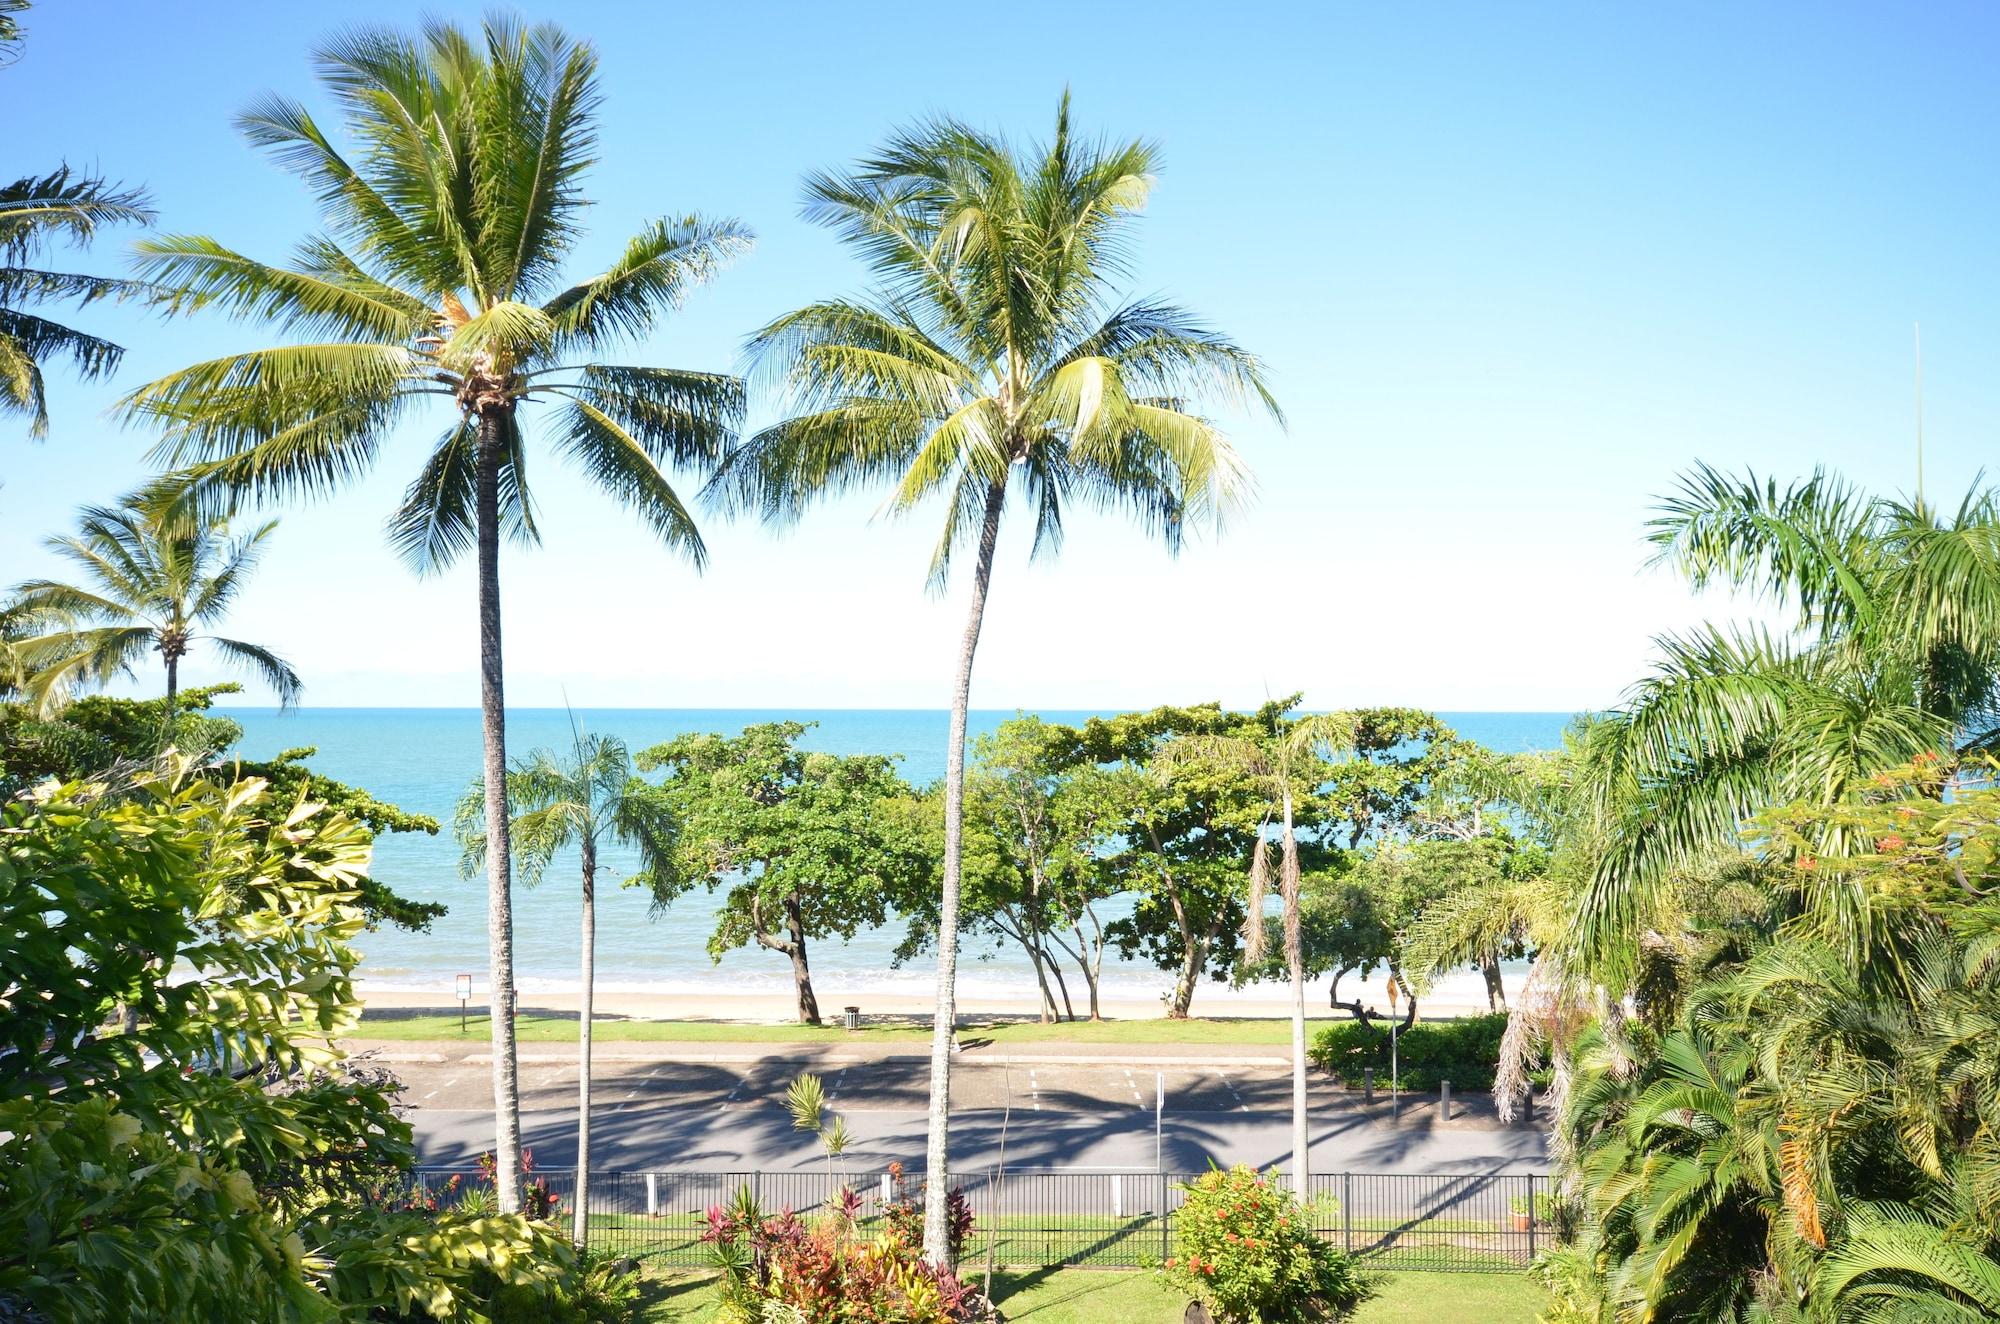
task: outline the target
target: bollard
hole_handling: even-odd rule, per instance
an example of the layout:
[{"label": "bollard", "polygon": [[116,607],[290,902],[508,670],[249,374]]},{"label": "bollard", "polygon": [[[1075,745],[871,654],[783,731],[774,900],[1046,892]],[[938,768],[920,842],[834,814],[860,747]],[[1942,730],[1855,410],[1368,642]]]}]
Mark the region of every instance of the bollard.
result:
[{"label": "bollard", "polygon": [[895,1198],[892,1178],[885,1172],[880,1179],[880,1189],[879,1200],[885,1206],[894,1203]]},{"label": "bollard", "polygon": [[1364,1102],[1370,1104],[1374,1103],[1375,1080],[1374,1069],[1372,1067],[1364,1069]]},{"label": "bollard", "polygon": [[649,1173],[645,1176],[646,1190],[646,1212],[649,1217],[657,1217],[659,1213],[658,1200],[657,1174]]},{"label": "bollard", "polygon": [[1524,1088],[1521,1106],[1522,1121],[1532,1124],[1534,1120],[1535,1103],[1533,1083],[1529,1083]]},{"label": "bollard", "polygon": [[1450,1082],[1446,1080],[1440,1081],[1439,1119],[1445,1121],[1450,1120]]}]

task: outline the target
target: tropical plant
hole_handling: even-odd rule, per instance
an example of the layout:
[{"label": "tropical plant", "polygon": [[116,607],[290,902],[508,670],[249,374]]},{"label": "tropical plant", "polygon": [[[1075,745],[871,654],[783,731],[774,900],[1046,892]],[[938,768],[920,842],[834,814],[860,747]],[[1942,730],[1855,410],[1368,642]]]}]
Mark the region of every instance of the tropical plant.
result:
[{"label": "tropical plant", "polygon": [[843,1116],[829,1113],[823,1082],[818,1075],[809,1072],[798,1075],[788,1088],[785,1098],[786,1106],[791,1115],[794,1129],[811,1134],[820,1145],[827,1162],[829,1178],[835,1174],[835,1164],[845,1153],[851,1139]]},{"label": "tropical plant", "polygon": [[819,1024],[820,1011],[810,969],[809,944],[829,936],[850,939],[862,926],[885,923],[898,899],[919,894],[932,876],[933,859],[919,804],[889,756],[825,754],[797,748],[808,724],[785,722],[750,726],[738,737],[704,734],[684,736],[640,752],[637,763],[644,771],[666,771],[654,792],[677,829],[674,848],[655,863],[645,878],[662,907],[697,885],[711,890],[727,886],[707,948],[715,961],[737,947],[754,944],[789,959],[801,1024]]},{"label": "tropical plant", "polygon": [[[704,543],[662,467],[706,463],[721,453],[744,407],[740,382],[712,372],[608,364],[597,356],[616,342],[640,337],[750,242],[742,226],[693,216],[647,223],[602,273],[564,285],[559,268],[581,231],[584,174],[594,159],[599,94],[594,49],[552,27],[490,17],[475,34],[435,21],[415,36],[379,29],[350,30],[320,45],[314,56],[353,145],[345,151],[301,103],[268,97],[238,117],[241,132],[307,183],[322,208],[328,233],[305,239],[290,265],[268,265],[203,236],[170,236],[141,245],[140,268],[185,310],[212,306],[316,339],[204,361],[139,388],[124,401],[128,416],[163,430],[156,455],[174,468],[161,486],[178,511],[225,511],[247,501],[323,496],[358,481],[417,406],[436,396],[453,409],[388,524],[391,541],[418,573],[436,573],[476,548],[488,859],[491,982],[496,1005],[506,1006],[514,988],[499,575],[500,536],[536,541],[526,468],[528,413],[544,405],[555,450],[699,567]],[[514,1032],[508,1016],[491,1017],[503,1209],[518,1208],[519,1105]]]},{"label": "tropical plant", "polygon": [[[506,792],[511,813],[509,841],[521,879],[527,886],[537,886],[557,854],[570,848],[578,851],[581,889],[578,1124],[572,1238],[579,1251],[586,1246],[591,1127],[592,1050],[595,932],[595,890],[601,849],[612,842],[637,851],[643,878],[674,849],[675,825],[634,774],[627,746],[618,737],[586,732],[573,724],[571,749],[564,754],[540,748],[514,763],[508,775]],[[461,873],[474,878],[486,867],[485,786],[475,780],[458,805],[454,825],[462,848]]]},{"label": "tropical plant", "polygon": [[1093,145],[1073,137],[1065,94],[1051,141],[1029,152],[955,120],[936,121],[899,134],[848,173],[815,175],[807,184],[807,216],[832,228],[867,257],[880,285],[871,298],[823,300],[775,320],[749,346],[758,369],[783,383],[790,412],[733,450],[712,484],[721,498],[782,522],[826,495],[878,483],[890,486],[889,509],[901,514],[937,498],[947,509],[929,572],[941,588],[957,554],[973,554],[971,594],[952,687],[927,1164],[934,1177],[925,1246],[935,1262],[944,1263],[943,1179],[949,1163],[949,1078],[953,1043],[967,714],[972,670],[1009,488],[1034,511],[1036,550],[1056,549],[1070,502],[1129,512],[1174,548],[1189,525],[1231,504],[1247,489],[1246,469],[1221,431],[1189,407],[1205,393],[1257,401],[1277,415],[1256,359],[1167,302],[1139,301],[1113,306],[1111,283],[1122,271],[1126,229],[1150,190],[1158,153],[1145,142]]},{"label": "tropical plant", "polygon": [[[395,1113],[392,1081],[349,1068],[337,1043],[358,1024],[351,941],[364,922],[354,885],[367,863],[371,836],[359,822],[304,799],[278,799],[262,781],[220,782],[175,756],[154,771],[43,786],[0,804],[0,928],[11,935],[0,956],[0,1316],[75,1324],[106,1319],[170,1320],[486,1319],[495,1293],[520,1288],[545,1297],[572,1269],[569,1249],[547,1229],[518,1218],[416,1209],[381,1196],[408,1183],[415,1157],[410,1126]],[[127,1034],[101,1032],[115,1002],[138,1010]]]},{"label": "tropical plant", "polygon": [[[49,429],[43,365],[65,357],[81,377],[94,380],[114,371],[124,351],[112,342],[28,311],[32,307],[56,301],[73,301],[80,305],[133,294],[142,286],[129,280],[46,270],[33,264],[59,239],[79,246],[90,242],[101,226],[120,224],[148,225],[154,220],[145,193],[61,167],[45,175],[24,177],[0,185],[0,411],[26,414],[31,438],[42,439]],[[6,63],[6,48],[19,37],[13,18],[0,15],[0,64]]]},{"label": "tropical plant", "polygon": [[1652,525],[1659,560],[1677,567],[1696,588],[1717,584],[1750,592],[1793,614],[1790,634],[1714,627],[1662,641],[1658,672],[1629,693],[1623,708],[1593,728],[1582,773],[1605,816],[1616,819],[1578,916],[1579,935],[1602,982],[1616,985],[1630,975],[1636,916],[1647,907],[1646,890],[1671,886],[1673,874],[1719,846],[1735,847],[1743,822],[1772,803],[1837,804],[1876,771],[1930,752],[1947,779],[1960,758],[2000,742],[2000,510],[1992,493],[1976,489],[1948,513],[1924,502],[1867,496],[1824,471],[1784,488],[1751,475],[1737,481],[1704,466],[1688,475]]},{"label": "tropical plant", "polygon": [[16,585],[11,605],[40,629],[12,644],[28,675],[25,687],[47,712],[58,707],[81,687],[106,685],[121,674],[131,676],[144,653],[157,651],[165,668],[165,710],[174,712],[181,660],[199,642],[272,687],[283,707],[296,702],[303,685],[291,666],[265,646],[207,633],[227,615],[246,579],[254,569],[277,522],[269,521],[236,538],[223,520],[184,523],[133,507],[91,507],[81,512],[78,533],[48,538],[47,547],[82,571],[82,585],[40,578]]},{"label": "tropical plant", "polygon": [[1173,1216],[1178,1252],[1161,1266],[1165,1280],[1200,1300],[1219,1324],[1316,1324],[1345,1316],[1368,1295],[1350,1259],[1314,1232],[1310,1208],[1278,1181],[1275,1172],[1268,1177],[1243,1164],[1229,1169],[1213,1168],[1185,1186],[1185,1200]]}]

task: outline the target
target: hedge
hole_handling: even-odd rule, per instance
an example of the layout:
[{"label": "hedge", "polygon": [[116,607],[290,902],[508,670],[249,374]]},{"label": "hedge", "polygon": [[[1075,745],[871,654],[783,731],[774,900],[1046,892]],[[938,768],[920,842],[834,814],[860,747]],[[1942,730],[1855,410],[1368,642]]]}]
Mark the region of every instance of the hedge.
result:
[{"label": "hedge", "polygon": [[[1491,1090],[1495,1079],[1501,1040],[1509,1020],[1505,1012],[1450,1021],[1421,1023],[1397,1032],[1395,1049],[1401,1088],[1420,1091],[1434,1090],[1443,1079],[1465,1090]],[[1349,1021],[1319,1031],[1309,1052],[1314,1065],[1339,1077],[1348,1086],[1361,1086],[1366,1070],[1373,1068],[1378,1086],[1389,1087],[1392,1039],[1386,1022]]]}]

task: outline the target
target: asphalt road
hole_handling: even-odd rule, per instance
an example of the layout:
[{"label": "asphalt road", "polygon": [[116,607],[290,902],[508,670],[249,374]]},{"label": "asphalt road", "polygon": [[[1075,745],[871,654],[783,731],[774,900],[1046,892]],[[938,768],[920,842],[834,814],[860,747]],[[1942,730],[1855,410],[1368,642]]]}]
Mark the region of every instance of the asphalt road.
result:
[{"label": "asphalt road", "polygon": [[[989,1058],[964,1060],[954,1074],[953,1159],[960,1171],[996,1167],[1004,1156],[1007,1169],[1155,1169],[1155,1090],[1165,1085],[1157,1158],[1166,1171],[1199,1171],[1210,1162],[1284,1165],[1290,1154],[1290,1082],[1281,1065],[1157,1064],[1096,1060],[1006,1062]],[[824,1162],[814,1139],[794,1129],[782,1102],[786,1086],[806,1065],[795,1059],[747,1056],[737,1061],[598,1060],[594,1090],[593,1171],[771,1171],[804,1170]],[[1547,1171],[1546,1135],[1535,1125],[1498,1123],[1484,1099],[1458,1101],[1452,1120],[1440,1120],[1435,1099],[1405,1101],[1399,1118],[1381,1098],[1371,1108],[1354,1093],[1316,1079],[1311,1094],[1314,1169],[1323,1173],[1538,1173]],[[920,1162],[924,1151],[927,1064],[910,1055],[818,1063],[831,1110],[843,1116],[853,1139],[843,1165],[857,1172]],[[465,1166],[494,1143],[489,1068],[476,1056],[457,1060],[385,1063],[405,1084],[404,1102],[426,1166]],[[573,1166],[577,1076],[574,1062],[551,1056],[522,1061],[523,1137],[542,1169]]]}]

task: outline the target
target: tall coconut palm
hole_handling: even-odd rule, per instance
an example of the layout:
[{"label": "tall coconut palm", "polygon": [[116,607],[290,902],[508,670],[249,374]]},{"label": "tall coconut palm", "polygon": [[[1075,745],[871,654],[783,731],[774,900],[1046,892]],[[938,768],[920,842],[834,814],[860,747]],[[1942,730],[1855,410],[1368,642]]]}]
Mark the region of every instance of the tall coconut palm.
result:
[{"label": "tall coconut palm", "polygon": [[253,571],[277,522],[264,522],[246,535],[232,537],[221,520],[192,524],[129,508],[86,508],[81,514],[78,533],[48,538],[46,546],[82,571],[80,584],[39,578],[15,586],[9,612],[24,624],[10,647],[25,675],[23,687],[45,710],[59,706],[79,688],[105,685],[121,674],[131,676],[146,653],[157,652],[164,667],[166,708],[170,721],[178,692],[180,662],[198,642],[272,687],[282,706],[295,702],[303,686],[290,665],[265,646],[206,632],[226,617],[246,579]]},{"label": "tall coconut palm", "polygon": [[1660,666],[1584,744],[1580,774],[1605,814],[1618,822],[1581,902],[1577,937],[1608,985],[1629,974],[1634,918],[1650,906],[1647,896],[1707,852],[1738,843],[1744,820],[1768,803],[1836,803],[1877,771],[1924,753],[1938,759],[1944,776],[1969,752],[2000,747],[2000,506],[1991,492],[1974,491],[1948,513],[1922,502],[1868,497],[1825,472],[1786,487],[1751,476],[1738,481],[1703,466],[1688,476],[1652,526],[1660,560],[1679,568],[1696,588],[1717,583],[1756,594],[1794,613],[1789,633],[1713,627],[1663,642]]},{"label": "tall coconut palm", "polygon": [[[359,479],[422,405],[443,401],[450,411],[388,526],[392,542],[419,573],[437,572],[476,548],[493,998],[503,1010],[514,992],[498,552],[503,531],[530,543],[536,536],[525,468],[530,415],[539,407],[553,448],[699,567],[705,553],[696,525],[662,466],[705,464],[722,453],[742,412],[741,382],[717,373],[605,364],[597,355],[618,340],[641,336],[750,241],[740,225],[691,217],[647,223],[603,272],[567,285],[559,276],[564,256],[580,234],[584,173],[594,160],[598,98],[594,49],[552,27],[491,17],[476,34],[433,22],[414,37],[382,30],[347,31],[316,50],[320,75],[353,144],[345,151],[302,104],[274,96],[239,117],[241,130],[313,189],[329,230],[304,240],[289,265],[268,265],[204,237],[170,237],[142,245],[142,269],[187,308],[209,305],[317,338],[200,363],[136,390],[126,402],[131,415],[164,429],[158,454],[176,469],[167,483],[181,509],[228,508],[241,501],[323,496]],[[519,1208],[518,1088],[512,1020],[492,1017],[500,1203]]]},{"label": "tall coconut palm", "polygon": [[[572,1237],[579,1250],[586,1246],[590,1159],[595,922],[595,888],[603,845],[614,842],[637,851],[643,875],[667,860],[673,846],[673,824],[660,799],[634,778],[631,755],[622,739],[573,729],[572,749],[564,756],[542,748],[515,762],[507,777],[506,793],[512,810],[509,838],[522,881],[531,887],[539,883],[556,854],[572,848],[579,852],[581,892],[581,943],[579,1029],[579,1118]],[[474,878],[487,864],[486,787],[476,780],[458,806],[455,825],[463,850],[461,871]]]},{"label": "tall coconut palm", "polygon": [[729,456],[712,489],[722,500],[788,521],[817,499],[858,487],[887,486],[889,511],[903,514],[936,499],[946,510],[929,571],[940,589],[959,554],[972,555],[971,591],[951,695],[928,1144],[925,1249],[932,1261],[945,1264],[950,1056],[953,1042],[967,713],[972,669],[1008,494],[1033,510],[1036,550],[1055,551],[1071,502],[1129,513],[1175,548],[1188,524],[1212,515],[1245,493],[1248,473],[1228,439],[1189,403],[1206,392],[1276,410],[1256,358],[1165,301],[1113,302],[1130,222],[1152,187],[1158,152],[1147,143],[1082,143],[1072,135],[1066,94],[1050,141],[1027,150],[951,119],[896,133],[878,153],[846,172],[808,180],[806,216],[838,232],[869,260],[879,285],[867,298],[823,300],[777,319],[752,338],[751,360],[785,388],[789,416],[752,436]]},{"label": "tall coconut palm", "polygon": [[41,176],[27,176],[0,185],[0,411],[27,414],[31,437],[45,437],[49,426],[43,365],[64,357],[84,379],[102,378],[116,368],[123,351],[116,343],[26,311],[31,306],[57,301],[89,302],[133,293],[140,286],[128,280],[46,270],[33,264],[57,241],[85,245],[104,224],[150,224],[153,216],[143,192],[117,186],[99,177],[75,173],[65,166]]}]

